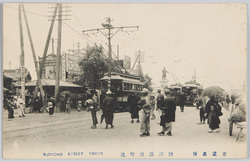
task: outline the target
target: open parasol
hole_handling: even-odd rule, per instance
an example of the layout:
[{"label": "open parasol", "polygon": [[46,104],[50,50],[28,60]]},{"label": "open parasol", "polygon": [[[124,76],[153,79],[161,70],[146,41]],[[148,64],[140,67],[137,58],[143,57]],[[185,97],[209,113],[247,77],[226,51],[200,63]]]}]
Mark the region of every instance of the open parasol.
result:
[{"label": "open parasol", "polygon": [[69,91],[63,91],[59,94],[62,96],[63,95],[70,95],[72,93]]},{"label": "open parasol", "polygon": [[224,93],[224,89],[220,88],[222,87],[216,86],[212,86],[207,88],[206,88],[203,90],[202,97],[208,96],[209,97],[217,95],[222,95]]}]

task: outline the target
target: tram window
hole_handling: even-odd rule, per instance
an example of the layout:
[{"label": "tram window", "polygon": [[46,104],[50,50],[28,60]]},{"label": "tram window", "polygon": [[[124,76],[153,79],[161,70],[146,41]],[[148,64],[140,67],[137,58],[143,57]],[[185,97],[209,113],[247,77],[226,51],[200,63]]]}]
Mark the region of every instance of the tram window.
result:
[{"label": "tram window", "polygon": [[139,91],[142,90],[142,85],[135,85],[135,90]]},{"label": "tram window", "polygon": [[197,89],[192,89],[193,94],[194,93],[197,93]]},{"label": "tram window", "polygon": [[128,83],[124,83],[124,90],[129,90],[129,84]]},{"label": "tram window", "polygon": [[122,86],[120,83],[114,83],[110,85],[112,86],[111,87],[112,91],[120,91]]},{"label": "tram window", "polygon": [[140,85],[137,85],[137,89],[135,90],[140,90]]},{"label": "tram window", "polygon": [[132,90],[132,84],[129,84],[129,90]]},{"label": "tram window", "polygon": [[138,90],[138,85],[134,85],[134,90]]}]

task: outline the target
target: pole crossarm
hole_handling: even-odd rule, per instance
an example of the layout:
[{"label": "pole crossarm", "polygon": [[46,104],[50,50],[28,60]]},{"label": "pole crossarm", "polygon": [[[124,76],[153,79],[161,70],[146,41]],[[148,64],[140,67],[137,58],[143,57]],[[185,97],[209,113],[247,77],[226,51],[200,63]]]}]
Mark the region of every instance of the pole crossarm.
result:
[{"label": "pole crossarm", "polygon": [[119,27],[113,27],[113,29],[118,29],[118,28],[122,29],[127,28],[135,28],[139,29],[139,26],[123,26]]},{"label": "pole crossarm", "polygon": [[95,29],[83,30],[83,34],[86,32],[97,31],[106,30],[108,28],[99,28]]},{"label": "pole crossarm", "polygon": [[110,36],[111,39],[115,34],[116,36],[116,32],[117,34],[120,30],[128,28],[137,28],[138,30],[139,26],[128,26],[114,27],[110,26],[112,27],[103,28],[91,29],[87,30],[83,30],[83,34],[87,33],[85,32],[90,32],[94,31],[101,32],[104,36],[108,38],[107,34],[106,34],[101,31],[105,30],[118,29],[115,33]]}]

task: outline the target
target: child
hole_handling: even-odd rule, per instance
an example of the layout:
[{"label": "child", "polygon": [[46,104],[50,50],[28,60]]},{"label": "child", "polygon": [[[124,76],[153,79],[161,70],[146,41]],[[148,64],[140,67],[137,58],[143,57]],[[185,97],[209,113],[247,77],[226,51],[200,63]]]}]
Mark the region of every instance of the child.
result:
[{"label": "child", "polygon": [[77,107],[78,108],[77,111],[79,111],[79,113],[82,107],[82,103],[79,99]]},{"label": "child", "polygon": [[200,124],[205,124],[205,111],[203,105],[199,107],[200,113],[199,111],[200,117]]}]

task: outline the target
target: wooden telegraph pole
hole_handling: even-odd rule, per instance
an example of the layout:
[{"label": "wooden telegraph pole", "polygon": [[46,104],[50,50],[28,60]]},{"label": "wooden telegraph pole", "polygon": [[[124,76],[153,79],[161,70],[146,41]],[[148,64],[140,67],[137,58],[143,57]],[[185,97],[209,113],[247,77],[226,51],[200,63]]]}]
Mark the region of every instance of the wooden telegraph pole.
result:
[{"label": "wooden telegraph pole", "polygon": [[22,21],[21,8],[21,4],[19,4],[19,23],[20,39],[21,54],[20,58],[21,74],[21,95],[24,101],[25,101],[25,75],[24,77],[25,73],[25,69],[24,65],[25,67],[24,48],[23,33]]},{"label": "wooden telegraph pole", "polygon": [[58,99],[59,88],[60,82],[60,63],[61,47],[61,40],[62,24],[62,4],[59,4],[59,8],[58,23],[58,31],[57,40],[58,38],[57,44],[57,48],[56,65],[56,78],[55,91],[56,107],[56,112],[59,112]]},{"label": "wooden telegraph pole", "polygon": [[[46,58],[46,57],[48,50],[49,44],[51,37],[54,25],[56,15],[58,8],[58,3],[55,8],[51,23],[49,30],[49,31],[46,42],[43,54],[42,61],[40,65],[40,79],[42,76],[43,70]],[[36,98],[38,91],[39,86],[38,88],[39,83],[38,85],[38,79],[36,85],[33,99],[32,103],[34,103],[34,99]],[[44,107],[44,109],[46,104],[44,100],[43,107]]]},{"label": "wooden telegraph pole", "polygon": [[[37,77],[38,82],[42,98],[43,104],[45,101],[45,96],[42,85],[39,71],[37,63],[37,61],[34,47],[31,35],[30,30],[27,19],[25,9],[23,4],[21,5],[22,7],[24,16],[27,30],[28,34],[31,47],[33,56],[33,61],[34,59],[35,66]],[[31,113],[33,110],[33,106],[31,109]]]}]

